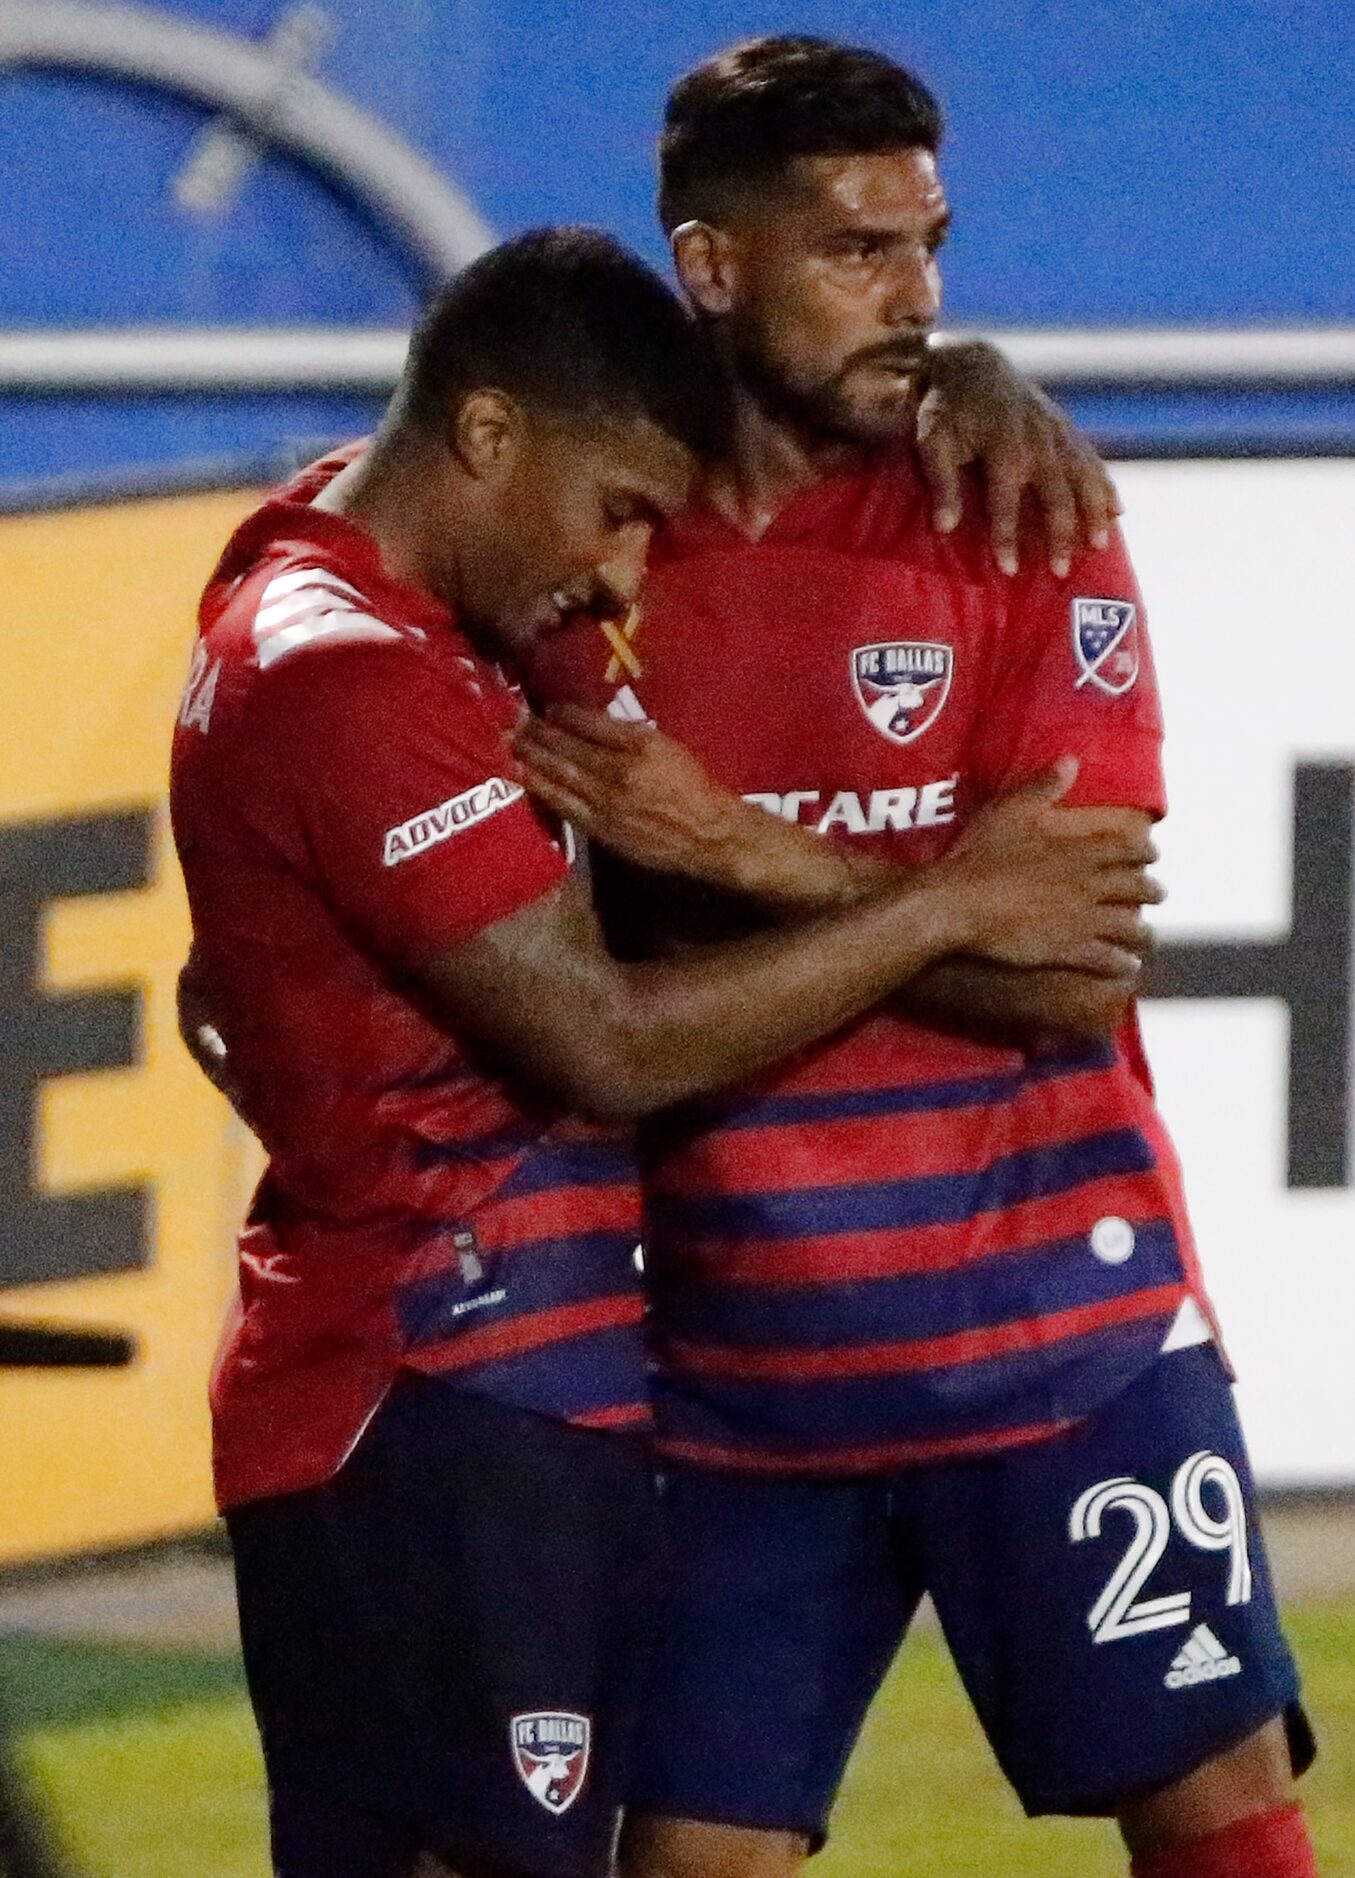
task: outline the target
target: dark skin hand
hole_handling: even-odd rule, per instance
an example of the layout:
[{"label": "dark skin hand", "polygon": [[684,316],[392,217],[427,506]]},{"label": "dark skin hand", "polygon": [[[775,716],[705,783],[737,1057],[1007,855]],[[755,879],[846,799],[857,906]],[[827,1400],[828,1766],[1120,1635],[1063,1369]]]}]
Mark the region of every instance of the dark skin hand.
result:
[{"label": "dark skin hand", "polygon": [[[523,725],[516,746],[526,785],[552,810],[630,864],[737,893],[778,917],[798,917],[867,900],[903,871],[856,846],[828,842],[804,827],[786,824],[720,786],[687,749],[648,725],[619,722],[586,707],[563,703]],[[937,961],[915,977],[899,997],[909,1014],[942,1027],[958,1023],[967,1033],[1030,1042],[1046,1032],[1107,1038],[1118,1029],[1134,996],[1139,963],[1151,947],[1150,931],[1141,923],[1135,958],[1122,971],[1100,974],[1060,967],[954,956]],[[1148,816],[1132,810],[1059,810],[1059,815],[1088,817],[1088,826],[1112,827],[1133,846],[1140,867],[1155,859]],[[1142,904],[1162,898],[1155,886]]]},{"label": "dark skin hand", "polygon": [[1104,548],[1122,504],[1101,460],[1053,402],[1019,372],[988,341],[933,339],[917,419],[917,451],[932,498],[934,526],[944,534],[959,524],[964,502],[963,469],[977,464],[985,479],[990,543],[996,563],[1006,575],[1018,569],[1022,502],[1029,495],[1042,511],[1050,570],[1060,579],[1068,575],[1074,555],[1083,547]]},{"label": "dark skin hand", "polygon": [[[958,951],[975,951],[1020,967],[1065,961],[1112,977],[1132,968],[1144,935],[1139,906],[1157,897],[1142,868],[1143,844],[1114,812],[1053,809],[1072,777],[1067,767],[987,807],[952,854],[928,866],[897,873],[873,894],[801,923],[663,960],[625,966],[609,956],[583,884],[574,880],[438,958],[401,961],[433,1018],[489,1062],[587,1115],[629,1119],[740,1080],[849,1022],[934,962]],[[205,1043],[210,999],[189,963],[180,997],[186,1043],[219,1086],[229,1089],[229,1036],[221,1059]]]}]

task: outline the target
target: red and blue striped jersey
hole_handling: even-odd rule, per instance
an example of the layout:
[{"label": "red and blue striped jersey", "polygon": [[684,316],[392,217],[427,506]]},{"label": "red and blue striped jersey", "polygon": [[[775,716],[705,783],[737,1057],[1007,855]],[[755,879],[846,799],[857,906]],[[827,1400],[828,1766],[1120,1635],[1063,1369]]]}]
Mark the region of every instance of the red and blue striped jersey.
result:
[{"label": "red and blue striped jersey", "polygon": [[639,1196],[630,1141],[578,1123],[480,1066],[421,1011],[408,971],[556,888],[569,871],[558,842],[512,780],[506,750],[520,706],[501,674],[478,658],[437,601],[384,575],[374,543],[350,522],[308,505],[345,457],[313,469],[237,531],[203,599],[200,636],[174,736],[171,810],[192,913],[196,972],[223,1042],[233,1098],[270,1157],[241,1241],[241,1285],[213,1378],[215,1476],[222,1506],[312,1485],[337,1470],[402,1366],[543,1414],[601,1428],[646,1425],[648,1411],[638,1272]]},{"label": "red and blue striped jersey", "polygon": [[[881,1468],[1040,1440],[1086,1416],[1155,1359],[1182,1311],[1203,1332],[1178,1173],[1131,1029],[1121,1043],[1002,1047],[881,1010],[746,1087],[664,1119],[645,1141],[647,1263],[659,1368],[657,1409],[666,1450],[693,1463],[805,1472]],[[943,853],[978,804],[1070,753],[1082,761],[1075,799],[1163,811],[1159,710],[1138,592],[1121,544],[1082,557],[1064,582],[1032,566],[1012,580],[994,570],[978,522],[938,537],[911,461],[898,453],[805,492],[754,542],[711,511],[693,511],[662,539],[639,615],[601,641],[581,631],[544,681],[653,721],[697,752],[717,777],[772,813],[913,864]]]}]

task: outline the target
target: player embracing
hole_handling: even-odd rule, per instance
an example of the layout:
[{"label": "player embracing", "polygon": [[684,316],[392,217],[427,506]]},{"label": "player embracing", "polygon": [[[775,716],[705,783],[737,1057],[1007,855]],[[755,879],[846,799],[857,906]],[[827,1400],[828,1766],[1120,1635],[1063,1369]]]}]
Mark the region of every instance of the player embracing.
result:
[{"label": "player embracing", "polygon": [[[1140,1878],[1301,1878],[1315,1869],[1291,1774],[1312,1756],[1292,1662],[1280,1632],[1227,1372],[1195,1264],[1176,1162],[1154,1104],[1132,1017],[1133,978],[1007,969],[957,952],[873,1015],[729,1096],[689,1104],[647,1131],[647,1236],[670,1503],[681,1540],[634,1790],[633,1871],[701,1878],[791,1873],[818,1840],[859,1724],[923,1593],[929,1592],[989,1741],[1028,1811],[1115,1815]],[[940,302],[939,252],[950,218],[936,162],[941,116],[925,86],[885,57],[812,39],[768,39],[731,50],[689,73],[669,99],[660,203],[682,285],[719,347],[736,390],[736,445],[697,503],[659,538],[642,612],[599,647],[585,692],[610,699],[611,719],[567,705],[522,744],[540,794],[619,853],[690,877],[629,894],[630,946],[655,949],[740,922],[844,903],[949,850],[980,805],[1065,754],[1079,759],[1076,799],[1132,811],[1144,832],[1164,811],[1160,718],[1139,593],[1118,537],[1055,569],[998,563],[973,520],[937,535],[914,451],[905,446]],[[741,877],[741,905],[712,890]]]},{"label": "player embracing", "polygon": [[429,1852],[467,1878],[606,1878],[615,1837],[649,1598],[654,1523],[636,1174],[628,1137],[603,1127],[738,1080],[838,1027],[959,944],[1015,960],[1086,959],[1113,973],[1139,939],[1148,847],[1130,817],[1057,806],[1067,773],[1017,793],[927,879],[782,931],[672,962],[620,966],[607,953],[559,832],[523,794],[509,746],[522,707],[513,666],[576,609],[618,623],[637,596],[653,526],[686,502],[695,466],[721,439],[725,387],[690,319],[662,283],[605,236],[558,229],[522,237],[481,258],[431,303],[379,435],[310,467],[239,527],[209,583],[174,744],[171,799],[195,935],[181,1003],[185,1034],[270,1156],[241,1241],[241,1290],[212,1385],[216,1482],[234,1550],[246,1669],[265,1750],[278,1878],[405,1878]]}]

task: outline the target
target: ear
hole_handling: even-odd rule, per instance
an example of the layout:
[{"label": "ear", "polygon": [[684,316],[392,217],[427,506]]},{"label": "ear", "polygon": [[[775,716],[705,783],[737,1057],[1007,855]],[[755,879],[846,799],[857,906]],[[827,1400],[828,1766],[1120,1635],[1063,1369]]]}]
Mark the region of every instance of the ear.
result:
[{"label": "ear", "polygon": [[522,446],[525,420],[521,407],[505,393],[490,389],[472,391],[464,397],[452,415],[449,439],[451,449],[465,471],[477,480],[493,480],[501,477],[513,467]]},{"label": "ear", "polygon": [[684,292],[695,308],[707,316],[718,317],[729,313],[733,305],[736,282],[736,266],[733,240],[727,231],[698,220],[688,220],[674,229],[670,238],[675,269]]}]

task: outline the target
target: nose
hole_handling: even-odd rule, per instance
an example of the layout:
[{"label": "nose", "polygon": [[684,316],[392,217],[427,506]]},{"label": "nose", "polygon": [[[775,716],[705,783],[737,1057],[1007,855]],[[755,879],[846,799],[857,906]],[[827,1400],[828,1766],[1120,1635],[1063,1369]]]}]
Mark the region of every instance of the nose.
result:
[{"label": "nose", "polygon": [[910,326],[927,331],[935,324],[941,307],[941,283],[939,265],[930,248],[919,245],[903,250],[889,276],[883,315],[890,327]]}]

